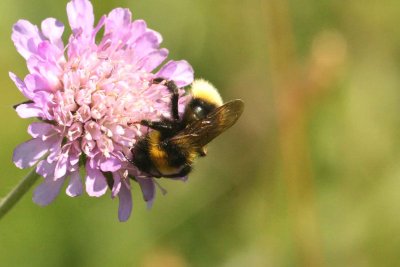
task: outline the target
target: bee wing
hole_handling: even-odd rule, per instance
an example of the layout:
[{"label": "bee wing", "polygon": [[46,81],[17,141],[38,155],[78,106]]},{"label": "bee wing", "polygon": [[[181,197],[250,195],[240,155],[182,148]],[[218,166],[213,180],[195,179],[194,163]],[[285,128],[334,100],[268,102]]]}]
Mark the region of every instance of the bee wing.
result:
[{"label": "bee wing", "polygon": [[223,132],[232,126],[238,119],[242,113],[244,108],[244,102],[238,99],[236,100],[232,100],[217,108],[210,113],[204,118],[193,122],[180,132],[169,140],[170,142],[178,145],[182,147],[193,148],[200,148],[206,145]]}]

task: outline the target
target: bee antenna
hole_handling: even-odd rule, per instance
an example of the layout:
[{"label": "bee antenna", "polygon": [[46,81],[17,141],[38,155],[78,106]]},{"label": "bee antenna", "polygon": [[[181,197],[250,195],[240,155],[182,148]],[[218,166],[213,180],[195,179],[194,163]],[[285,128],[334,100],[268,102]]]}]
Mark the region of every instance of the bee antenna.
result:
[{"label": "bee antenna", "polygon": [[126,153],[122,153],[127,161],[132,164],[135,165],[135,163],[124,154]]},{"label": "bee antenna", "polygon": [[156,77],[158,78],[153,78],[152,81],[153,84],[163,84],[167,82],[167,80],[165,78],[161,77]]},{"label": "bee antenna", "polygon": [[141,124],[141,121],[133,121],[135,122],[130,122],[126,124],[129,126],[136,124]]}]

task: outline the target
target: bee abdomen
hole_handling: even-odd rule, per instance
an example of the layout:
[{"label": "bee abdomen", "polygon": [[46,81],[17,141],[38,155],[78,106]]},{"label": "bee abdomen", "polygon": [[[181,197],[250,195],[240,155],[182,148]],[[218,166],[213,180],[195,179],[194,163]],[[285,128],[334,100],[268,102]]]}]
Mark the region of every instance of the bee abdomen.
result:
[{"label": "bee abdomen", "polygon": [[145,172],[150,173],[153,168],[153,164],[151,160],[149,148],[149,142],[147,138],[143,138],[136,143],[134,148],[132,150],[133,157],[132,161],[138,169],[139,169]]},{"label": "bee abdomen", "polygon": [[184,166],[182,165],[191,164],[191,162],[189,152],[181,148],[177,145],[173,144],[169,144],[164,148],[168,156],[168,163],[170,166],[178,168]]}]

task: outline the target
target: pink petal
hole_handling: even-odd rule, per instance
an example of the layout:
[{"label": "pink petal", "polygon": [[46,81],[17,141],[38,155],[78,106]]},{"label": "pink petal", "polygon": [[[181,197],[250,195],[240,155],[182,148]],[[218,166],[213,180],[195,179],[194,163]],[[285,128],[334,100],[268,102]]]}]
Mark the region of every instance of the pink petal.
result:
[{"label": "pink petal", "polygon": [[55,181],[50,178],[48,178],[34,190],[33,197],[33,201],[37,204],[41,206],[45,206],[51,203],[57,196],[58,195],[63,184],[65,179],[65,177],[62,178]]},{"label": "pink petal", "polygon": [[110,158],[106,159],[100,163],[100,169],[105,172],[115,172],[121,168],[122,164],[120,160],[116,158],[111,156]]},{"label": "pink petal", "polygon": [[59,21],[53,18],[48,18],[43,21],[41,25],[41,28],[44,36],[47,37],[50,42],[61,50],[63,50],[64,46],[62,39],[62,35],[64,31],[64,25]]},{"label": "pink petal", "polygon": [[56,162],[49,163],[47,160],[43,160],[39,162],[36,168],[36,172],[45,178],[53,179],[54,175],[55,165],[56,167]]},{"label": "pink petal", "polygon": [[44,65],[46,64],[41,64],[46,67],[51,64],[51,69],[55,69],[55,74],[58,70],[58,68],[57,64],[59,60],[62,55],[62,50],[59,49],[59,48],[52,44],[48,41],[42,41],[38,46],[38,54],[45,62],[50,63],[50,64]]},{"label": "pink petal", "polygon": [[88,160],[86,164],[86,190],[89,196],[99,197],[103,195],[104,195],[107,190],[108,186],[106,180],[106,179],[100,170],[90,167],[89,160]]},{"label": "pink petal", "polygon": [[[46,82],[47,86],[45,89],[48,91],[55,91],[61,88],[62,86],[61,82],[59,78],[62,74],[62,70],[58,64],[56,59],[58,56],[56,51],[48,45],[48,42],[44,42],[40,48],[40,52],[42,57],[48,57],[53,60],[44,60],[37,57],[30,57],[27,61],[27,66],[29,70],[32,74],[41,76]],[[46,51],[47,48],[50,51]]]},{"label": "pink petal", "polygon": [[193,81],[193,74],[194,72],[191,66],[187,61],[183,60],[179,61],[170,61],[167,63],[157,72],[156,77],[160,77],[175,81],[175,82],[178,87],[182,87],[191,84]]},{"label": "pink petal", "polygon": [[34,98],[34,94],[29,90],[28,89],[24,81],[23,81],[17,77],[14,73],[10,72],[9,71],[9,76],[13,82],[14,82],[17,87],[21,92],[23,95],[29,99],[33,99]]},{"label": "pink petal", "polygon": [[95,27],[92,32],[92,37],[94,40],[97,34],[104,25],[106,20],[106,15],[103,15],[100,19]]},{"label": "pink petal", "polygon": [[157,67],[167,58],[168,54],[168,50],[166,49],[161,49],[152,52],[141,60],[140,61],[138,64],[141,68],[148,72],[150,72],[154,70]]},{"label": "pink petal", "polygon": [[84,126],[86,132],[85,137],[85,139],[90,140],[96,140],[101,138],[102,134],[100,129],[100,125],[94,121],[87,122]]},{"label": "pink petal", "polygon": [[70,150],[69,155],[69,162],[70,166],[73,166],[78,165],[80,156],[82,153],[82,152],[79,147],[79,141],[78,143],[77,141],[73,143],[73,145]]},{"label": "pink petal", "polygon": [[144,200],[146,201],[148,209],[149,208],[151,208],[155,197],[155,188],[156,190],[155,184],[153,180],[153,178],[138,178],[137,176],[137,181],[139,184],[140,185]]},{"label": "pink petal", "polygon": [[163,195],[166,195],[167,194],[167,190],[161,186],[158,182],[154,180],[154,177],[153,180],[155,185],[156,185]]},{"label": "pink petal", "polygon": [[153,51],[158,48],[160,43],[159,42],[158,37],[152,32],[147,32],[142,35],[135,41],[135,45],[134,47],[136,54],[136,58],[139,60],[143,58]]},{"label": "pink petal", "polygon": [[71,176],[69,183],[69,184],[66,190],[66,194],[71,197],[75,197],[81,195],[83,190],[83,186],[81,180],[80,173],[79,175],[79,170],[72,172],[70,176]]},{"label": "pink petal", "polygon": [[27,104],[21,104],[16,107],[16,111],[18,115],[22,118],[41,117],[42,117],[43,113],[41,108],[39,107],[34,103],[31,103]]},{"label": "pink petal", "polygon": [[37,53],[37,45],[44,39],[40,35],[39,31],[37,27],[26,20],[19,20],[13,27],[12,39],[17,50],[22,56],[26,59]]},{"label": "pink petal", "polygon": [[91,34],[92,30],[93,30],[94,20],[93,7],[89,0],[71,0],[67,5],[67,12],[69,23],[73,31],[78,32],[81,28],[85,34]]},{"label": "pink petal", "polygon": [[[51,138],[51,142],[52,142],[49,150],[49,154],[47,158],[47,161],[51,163],[56,162],[59,156],[60,153],[61,155],[62,147],[63,137],[61,136],[54,136],[54,138]],[[49,141],[50,143],[50,140]]]},{"label": "pink petal", "polygon": [[66,175],[67,171],[67,169],[68,163],[67,165],[68,159],[68,152],[64,153],[59,155],[59,159],[57,161],[54,173],[54,180],[56,180]]},{"label": "pink petal", "polygon": [[36,162],[48,152],[49,148],[47,143],[42,141],[39,137],[25,142],[16,147],[14,151],[13,157],[13,161],[15,165],[19,168],[25,168],[33,166]]},{"label": "pink petal", "polygon": [[118,216],[120,221],[122,222],[128,220],[130,216],[132,209],[132,198],[130,188],[124,182],[120,190],[118,195],[119,197],[119,207]]},{"label": "pink petal", "polygon": [[121,177],[119,173],[120,172],[114,172],[113,175],[113,179],[114,181],[112,190],[112,194],[111,195],[113,199],[116,195],[118,195],[119,192],[121,188],[122,183],[121,182]]},{"label": "pink petal", "polygon": [[147,29],[146,32],[151,32],[157,39],[158,44],[161,44],[163,40],[162,35],[158,32],[151,29]]},{"label": "pink petal", "polygon": [[143,20],[136,20],[132,22],[131,26],[129,43],[131,44],[135,42],[138,38],[146,32],[147,26],[145,21]]},{"label": "pink petal", "polygon": [[130,37],[130,31],[129,33],[131,22],[131,12],[127,9],[120,8],[116,8],[110,12],[105,21],[105,29],[104,34],[106,35],[110,35],[114,43],[119,41],[126,42],[127,40],[126,39]]},{"label": "pink petal", "polygon": [[27,93],[28,94],[32,96],[30,99],[33,99],[35,95],[36,92],[41,91],[51,91],[51,89],[47,80],[45,80],[43,76],[36,74],[29,74],[25,77],[24,81],[28,90]]},{"label": "pink petal", "polygon": [[40,122],[34,122],[30,124],[28,128],[28,133],[34,138],[36,138],[40,137],[44,142],[48,137],[56,132],[53,125],[48,123]]}]

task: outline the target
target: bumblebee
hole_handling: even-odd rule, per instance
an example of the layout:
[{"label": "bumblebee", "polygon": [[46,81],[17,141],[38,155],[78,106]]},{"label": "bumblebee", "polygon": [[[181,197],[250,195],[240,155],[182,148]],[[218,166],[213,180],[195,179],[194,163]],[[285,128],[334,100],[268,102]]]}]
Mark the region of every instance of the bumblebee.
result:
[{"label": "bumblebee", "polygon": [[207,155],[205,145],[232,126],[238,119],[242,113],[244,108],[244,102],[241,100],[233,100],[224,104],[221,97],[218,92],[211,84],[204,80],[195,80],[191,87],[191,98],[185,108],[181,117],[178,112],[178,103],[179,97],[178,88],[173,81],[160,78],[155,78],[152,83],[163,84],[171,91],[171,119],[167,118],[163,118],[159,121],[142,120],[140,124],[147,127],[152,130],[137,142],[131,149],[132,159],[126,159],[131,163],[135,165],[139,170],[151,176],[159,178],[162,177],[173,178],[186,176],[192,169],[192,165],[195,159],[199,156],[203,157]]}]

